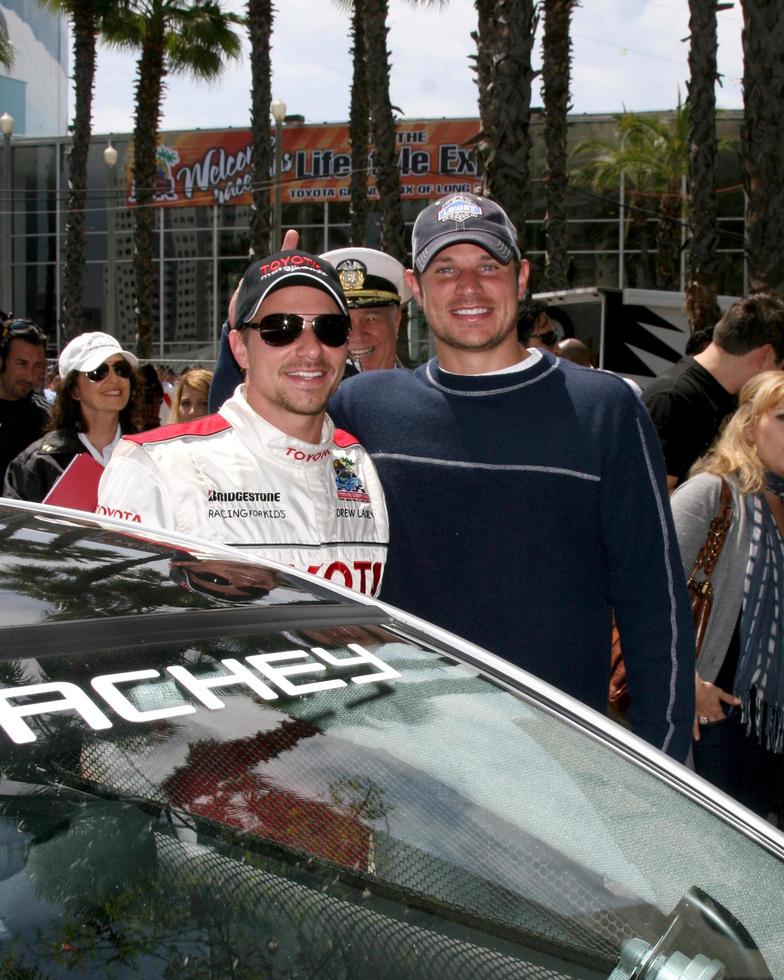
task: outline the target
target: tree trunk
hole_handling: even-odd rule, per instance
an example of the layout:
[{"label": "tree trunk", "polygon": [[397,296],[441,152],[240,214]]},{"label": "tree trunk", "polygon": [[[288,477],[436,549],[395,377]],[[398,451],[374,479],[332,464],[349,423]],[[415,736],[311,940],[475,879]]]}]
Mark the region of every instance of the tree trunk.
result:
[{"label": "tree trunk", "polygon": [[272,226],[270,211],[270,189],[273,172],[273,156],[270,137],[271,76],[270,39],[273,22],[272,0],[248,0],[248,30],[251,46],[251,126],[253,150],[252,188],[252,200],[250,220],[250,253],[258,258],[280,249],[281,242],[271,242]]},{"label": "tree trunk", "polygon": [[669,183],[660,199],[657,234],[657,288],[669,291],[677,291],[680,284],[681,219],[682,207],[682,197],[679,186],[674,183]]},{"label": "tree trunk", "polygon": [[349,136],[351,148],[352,164],[350,183],[350,242],[355,245],[365,245],[367,240],[367,187],[367,163],[369,148],[369,117],[367,67],[365,36],[365,0],[354,0],[354,6],[351,32],[353,41],[353,73],[351,95]]},{"label": "tree trunk", "polygon": [[546,148],[545,184],[546,210],[544,226],[546,249],[543,290],[567,289],[569,260],[568,249],[567,201],[568,187],[567,164],[567,116],[569,109],[571,56],[570,23],[575,0],[544,0],[543,70],[543,98],[545,115],[544,136]]},{"label": "tree trunk", "polygon": [[781,15],[780,5],[769,0],[741,0],[744,19],[742,37],[744,57],[743,91],[744,95],[744,119],[742,129],[742,149],[747,207],[747,257],[749,272],[749,288],[751,292],[768,291],[779,293],[784,292],[784,195],[780,192],[784,181],[784,128],[781,124],[781,108],[784,103],[784,19]]},{"label": "tree trunk", "polygon": [[[136,115],[134,131],[134,144],[135,226],[133,264],[136,284],[137,354],[145,359],[151,358],[154,319],[155,271],[155,210],[153,203],[156,181],[156,160],[161,93],[165,74],[164,51],[164,24],[162,18],[155,18],[149,24],[144,36],[137,70],[136,93]],[[163,286],[160,282],[159,292],[162,298]]]},{"label": "tree trunk", "polygon": [[690,18],[689,78],[687,105],[689,124],[689,165],[687,181],[689,236],[687,263],[686,307],[692,332],[713,326],[721,315],[716,301],[719,269],[716,190],[717,180],[717,148],[715,110],[715,87],[717,79],[717,47],[716,0],[689,0]]},{"label": "tree trunk", "polygon": [[641,289],[653,289],[655,285],[650,252],[647,203],[644,197],[635,189],[631,189],[628,193],[628,203],[627,207],[628,219],[627,228],[634,228],[639,243],[640,255],[640,261]]},{"label": "tree trunk", "polygon": [[95,73],[96,51],[96,13],[94,0],[82,0],[72,7],[75,104],[72,143],[68,155],[68,195],[65,234],[65,254],[62,315],[64,344],[84,330],[83,307],[85,244],[85,219],[87,172],[87,164],[91,134],[91,105]]},{"label": "tree trunk", "polygon": [[488,3],[477,0],[476,5],[479,16],[477,68],[480,84],[483,72],[489,71],[490,82],[485,97],[480,97],[484,182],[485,192],[504,207],[517,229],[521,248],[525,246],[525,224],[529,203],[530,114],[531,88],[537,73],[531,68],[531,55],[537,22],[534,0],[497,0],[491,14]]},{"label": "tree trunk", "polygon": [[405,264],[406,252],[399,172],[397,158],[396,126],[389,93],[389,53],[386,45],[388,1],[376,0],[365,7],[365,24],[366,60],[368,67],[368,88],[371,110],[372,137],[374,146],[374,165],[381,220],[381,249]]},{"label": "tree trunk", "polygon": [[475,80],[478,92],[478,105],[480,117],[480,131],[474,145],[474,153],[477,161],[478,171],[482,179],[482,192],[487,194],[486,171],[486,164],[491,149],[490,142],[485,130],[485,120],[489,120],[491,112],[492,78],[492,55],[489,45],[485,45],[481,39],[490,37],[494,29],[494,0],[475,0],[475,7],[477,11],[477,30],[471,33],[471,37],[476,45],[477,51],[471,58],[474,62]]}]

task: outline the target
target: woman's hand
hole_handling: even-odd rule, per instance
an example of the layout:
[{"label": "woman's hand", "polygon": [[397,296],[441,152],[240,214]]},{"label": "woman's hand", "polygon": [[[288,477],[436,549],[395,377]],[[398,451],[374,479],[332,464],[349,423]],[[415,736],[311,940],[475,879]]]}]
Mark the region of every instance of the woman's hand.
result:
[{"label": "woman's hand", "polygon": [[700,741],[700,725],[724,720],[725,714],[722,704],[740,705],[740,699],[715,685],[702,679],[695,670],[696,696],[696,707],[693,734],[695,741]]}]

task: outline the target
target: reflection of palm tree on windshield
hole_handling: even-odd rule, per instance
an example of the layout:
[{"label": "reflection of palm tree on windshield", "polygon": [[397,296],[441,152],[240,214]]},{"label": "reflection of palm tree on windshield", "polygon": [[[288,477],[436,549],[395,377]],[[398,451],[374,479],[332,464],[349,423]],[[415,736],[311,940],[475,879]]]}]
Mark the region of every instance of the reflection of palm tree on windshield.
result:
[{"label": "reflection of palm tree on windshield", "polygon": [[[143,553],[122,559],[123,551],[128,554],[128,542],[117,535],[92,536],[86,541],[87,547],[73,547],[84,541],[84,530],[78,529],[55,538],[27,539],[17,535],[13,542],[13,559],[0,560],[0,587],[40,601],[49,611],[48,620],[81,618],[88,606],[93,615],[112,616],[152,612],[164,607],[187,608],[204,606],[204,601],[196,593],[178,587],[169,580],[170,550],[145,544]],[[122,551],[100,547],[101,541],[122,546]],[[5,528],[0,528],[0,550],[3,542]]]},{"label": "reflection of palm tree on windshield", "polygon": [[203,741],[191,746],[186,764],[162,784],[171,803],[194,814],[253,834],[357,870],[367,870],[371,832],[351,810],[346,814],[328,803],[310,799],[276,785],[273,779],[259,772],[259,766],[296,747],[302,740],[320,736],[320,730],[307,721],[286,719],[274,730],[227,742]]},{"label": "reflection of palm tree on windshield", "polygon": [[236,980],[248,980],[273,974],[257,914],[258,904],[230,893],[224,882],[225,861],[214,879],[195,874],[187,861],[166,869],[162,879],[154,819],[137,808],[113,801],[73,800],[66,794],[49,800],[49,809],[40,803],[31,810],[30,796],[0,801],[0,811],[14,826],[25,825],[28,877],[38,896],[51,903],[51,907],[32,906],[33,919],[2,947],[1,976],[43,977],[57,964],[78,975],[111,976],[147,975],[153,961],[161,965],[155,976],[229,976]]}]

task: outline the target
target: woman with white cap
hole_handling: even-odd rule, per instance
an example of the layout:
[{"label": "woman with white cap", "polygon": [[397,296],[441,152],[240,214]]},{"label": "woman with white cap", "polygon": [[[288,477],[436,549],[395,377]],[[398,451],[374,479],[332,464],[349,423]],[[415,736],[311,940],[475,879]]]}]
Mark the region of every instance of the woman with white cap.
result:
[{"label": "woman with white cap", "polygon": [[6,474],[4,496],[42,502],[66,469],[79,454],[88,453],[100,467],[105,467],[121,435],[140,431],[140,408],[137,397],[141,389],[136,377],[137,359],[132,353],[123,350],[115,338],[101,331],[80,334],[65,346],[58,361],[59,386],[48,430],[42,438],[33,443],[10,463]]}]

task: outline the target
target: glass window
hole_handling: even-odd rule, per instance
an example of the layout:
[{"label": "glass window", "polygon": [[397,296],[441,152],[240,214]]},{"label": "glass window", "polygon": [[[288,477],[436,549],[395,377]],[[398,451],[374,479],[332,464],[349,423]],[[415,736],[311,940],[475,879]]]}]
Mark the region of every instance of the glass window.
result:
[{"label": "glass window", "polygon": [[719,253],[719,279],[718,290],[719,294],[739,297],[744,294],[744,255],[740,252],[732,253]]},{"label": "glass window", "polygon": [[718,223],[719,235],[719,249],[736,251],[742,257],[744,246],[744,223],[743,219],[720,219]]},{"label": "glass window", "polygon": [[533,251],[543,252],[545,248],[545,237],[543,224],[540,222],[526,221],[525,226],[525,247],[526,253]]},{"label": "glass window", "polygon": [[618,255],[610,253],[575,253],[570,257],[569,273],[575,289],[585,286],[617,286],[618,280]]},{"label": "glass window", "polygon": [[[283,202],[281,210],[283,228],[299,228],[307,225],[324,226],[324,203],[317,202],[290,204]],[[333,207],[332,202],[329,209]]]},{"label": "glass window", "polygon": [[319,254],[325,251],[325,231],[323,226],[317,227],[310,226],[300,228],[300,239],[298,247],[313,254]]},{"label": "glass window", "polygon": [[[107,244],[108,240],[106,230],[99,232],[89,232],[85,234],[84,243],[84,253],[85,261],[90,262],[94,261],[105,260],[107,256]],[[61,247],[64,251],[66,240],[64,234],[61,243]]]},{"label": "glass window", "polygon": [[22,146],[18,144],[12,147],[12,185],[14,220],[13,233],[31,235],[52,233],[55,229],[56,212],[58,205],[56,197],[56,176],[57,156],[55,144],[45,145]]},{"label": "glass window", "polygon": [[656,255],[654,250],[643,257],[640,253],[630,252],[625,252],[623,258],[624,288],[656,289]]},{"label": "glass window", "polygon": [[102,262],[89,262],[84,269],[84,277],[83,310],[86,329],[91,330],[106,330],[107,295],[106,290],[106,264]]},{"label": "glass window", "polygon": [[165,232],[191,232],[197,230],[205,230],[211,232],[213,225],[213,207],[198,207],[174,206],[160,208],[159,213],[162,217]]},{"label": "glass window", "polygon": [[600,218],[604,217],[618,219],[619,209],[619,189],[594,190],[589,186],[579,183],[573,177],[569,185],[568,207],[569,219],[588,218]]},{"label": "glass window", "polygon": [[[658,221],[654,218],[648,217],[642,224],[632,219],[637,217],[630,212],[626,225],[625,246],[627,250],[641,249],[641,238],[643,231],[647,237],[647,246],[650,251],[655,250]],[[655,210],[655,203],[647,202],[641,202],[639,206],[646,212]]]},{"label": "glass window", "polygon": [[[64,692],[79,711],[41,711],[0,733],[4,774],[12,781],[0,804],[6,858],[25,885],[23,899],[5,905],[14,967],[43,967],[52,951],[74,944],[82,969],[99,967],[120,935],[129,971],[154,956],[144,975],[161,977],[187,954],[193,976],[216,956],[251,963],[257,972],[273,941],[280,970],[312,966],[329,948],[335,975],[432,977],[433,962],[474,963],[475,975],[507,975],[515,964],[550,968],[556,977],[609,977],[629,941],[642,953],[663,941],[660,956],[727,960],[747,953],[706,924],[704,910],[744,925],[777,976],[784,967],[776,905],[784,883],[781,863],[668,785],[444,652],[400,637],[381,626],[303,627],[199,639],[196,614],[188,639],[159,644],[117,632],[111,653],[92,638],[80,658],[45,660],[34,678],[23,661],[3,665],[4,686],[38,685],[72,683]],[[372,922],[379,939],[368,949],[356,941]],[[391,972],[379,974],[381,956],[392,957]],[[38,688],[37,700],[51,700],[53,690]]]},{"label": "glass window", "polygon": [[[212,256],[213,248],[213,232],[211,228],[198,227],[192,224],[193,215],[183,215],[182,220],[167,224],[167,230],[164,235],[164,254],[167,259],[208,259]],[[167,211],[183,210],[190,211],[194,209],[178,209],[172,208]]]},{"label": "glass window", "polygon": [[165,342],[168,348],[176,349],[182,345],[211,340],[214,320],[213,283],[213,264],[210,258],[199,258],[195,254],[186,258],[163,262],[162,297],[165,326]]},{"label": "glass window", "polygon": [[347,247],[351,244],[350,237],[350,227],[343,225],[334,225],[330,224],[328,231],[328,247],[326,251]]},{"label": "glass window", "polygon": [[238,227],[234,229],[220,231],[218,235],[218,253],[221,258],[235,257],[244,259],[247,265],[249,263],[250,243],[249,228],[242,228]]},{"label": "glass window", "polygon": [[218,207],[218,216],[219,228],[226,229],[235,229],[246,230],[249,226],[251,214],[251,208],[247,205],[233,205],[229,206]]},{"label": "glass window", "polygon": [[617,222],[608,222],[588,221],[584,222],[570,221],[568,225],[568,240],[570,250],[611,251],[618,251],[619,226]]},{"label": "glass window", "polygon": [[540,290],[544,278],[545,264],[545,257],[543,252],[535,252],[526,248],[525,256],[529,263],[530,270],[529,277],[529,288],[536,292]]},{"label": "glass window", "polygon": [[221,259],[218,263],[218,270],[219,308],[221,316],[224,316],[228,309],[229,301],[240,281],[242,276],[250,261],[248,255],[232,259]]},{"label": "glass window", "polygon": [[350,205],[347,200],[329,201],[328,214],[329,224],[350,224]]},{"label": "glass window", "polygon": [[57,323],[56,300],[56,265],[52,262],[39,262],[33,265],[15,264],[13,269],[14,313],[19,316],[25,316],[35,321],[45,332],[53,345],[56,335]]}]

